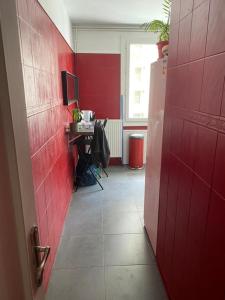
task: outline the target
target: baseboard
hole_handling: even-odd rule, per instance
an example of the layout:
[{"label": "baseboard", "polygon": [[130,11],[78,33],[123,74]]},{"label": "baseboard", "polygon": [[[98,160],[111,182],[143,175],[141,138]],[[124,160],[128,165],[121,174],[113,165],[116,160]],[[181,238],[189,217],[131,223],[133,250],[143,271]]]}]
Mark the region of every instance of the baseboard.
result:
[{"label": "baseboard", "polygon": [[120,157],[111,157],[110,160],[109,165],[112,166],[121,166],[122,164],[122,158]]}]

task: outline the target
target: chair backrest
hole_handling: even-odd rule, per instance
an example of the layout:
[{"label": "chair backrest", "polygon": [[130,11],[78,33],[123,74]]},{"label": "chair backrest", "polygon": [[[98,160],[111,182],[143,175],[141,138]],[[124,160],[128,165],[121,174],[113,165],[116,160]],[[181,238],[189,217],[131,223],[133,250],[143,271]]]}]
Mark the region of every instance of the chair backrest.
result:
[{"label": "chair backrest", "polygon": [[108,121],[108,118],[106,118],[103,123],[103,127],[105,128]]},{"label": "chair backrest", "polygon": [[107,118],[104,122],[100,121],[97,121],[95,124],[93,139],[91,143],[91,151],[93,158],[94,156],[94,161],[99,162],[105,169],[108,165],[110,156],[110,151],[107,139],[105,133],[104,126],[105,126],[107,122]]}]

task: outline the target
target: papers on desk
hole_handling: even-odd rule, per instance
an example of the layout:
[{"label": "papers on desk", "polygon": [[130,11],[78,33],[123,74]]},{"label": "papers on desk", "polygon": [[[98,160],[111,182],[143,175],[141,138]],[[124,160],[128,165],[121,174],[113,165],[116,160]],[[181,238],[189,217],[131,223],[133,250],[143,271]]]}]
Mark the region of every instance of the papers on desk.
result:
[{"label": "papers on desk", "polygon": [[77,132],[94,132],[94,122],[87,122],[82,120],[81,122],[77,123]]}]

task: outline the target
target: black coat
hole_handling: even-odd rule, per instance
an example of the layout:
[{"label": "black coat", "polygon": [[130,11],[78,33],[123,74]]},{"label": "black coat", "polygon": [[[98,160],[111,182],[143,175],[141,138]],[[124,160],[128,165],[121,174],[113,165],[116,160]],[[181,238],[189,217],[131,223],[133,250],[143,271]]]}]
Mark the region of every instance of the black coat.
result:
[{"label": "black coat", "polygon": [[94,134],[93,139],[91,145],[91,150],[92,154],[97,162],[99,162],[103,168],[107,168],[110,158],[110,151],[107,139],[105,133],[104,127],[101,122],[96,122],[94,130]]}]

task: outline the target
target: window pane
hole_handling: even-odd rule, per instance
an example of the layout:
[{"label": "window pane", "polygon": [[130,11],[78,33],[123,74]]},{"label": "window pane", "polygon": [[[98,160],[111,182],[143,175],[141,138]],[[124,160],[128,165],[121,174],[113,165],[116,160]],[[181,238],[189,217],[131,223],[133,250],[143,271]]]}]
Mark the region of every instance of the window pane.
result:
[{"label": "window pane", "polygon": [[148,116],[149,92],[150,84],[150,64],[157,60],[158,54],[156,45],[142,44],[130,44],[130,55],[129,78],[129,119],[146,119]]}]

